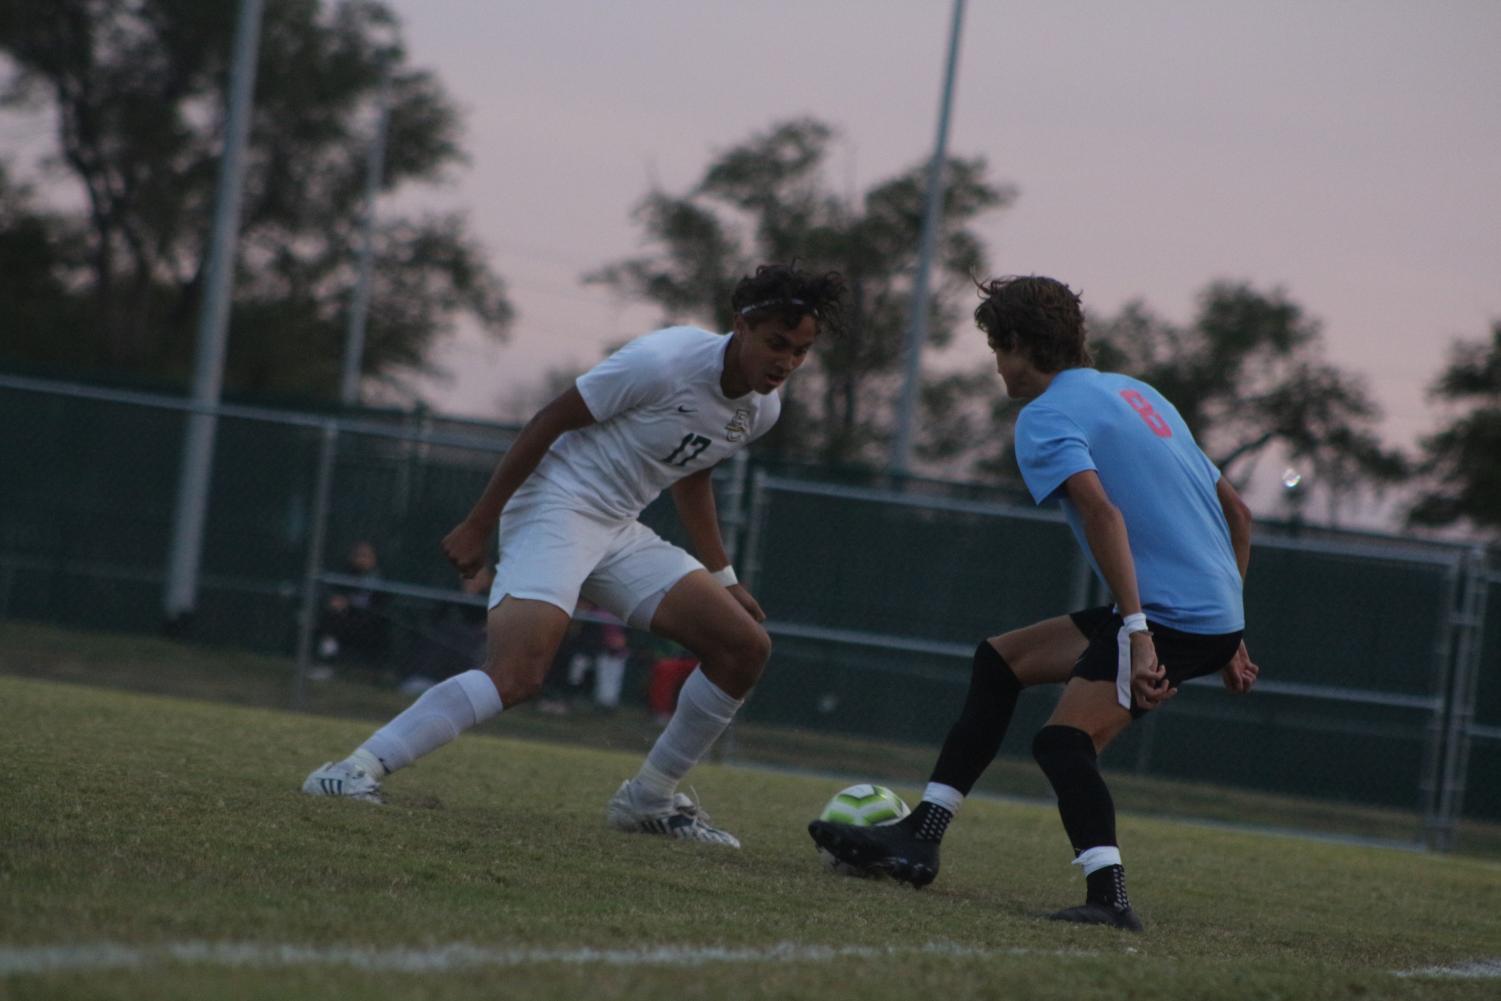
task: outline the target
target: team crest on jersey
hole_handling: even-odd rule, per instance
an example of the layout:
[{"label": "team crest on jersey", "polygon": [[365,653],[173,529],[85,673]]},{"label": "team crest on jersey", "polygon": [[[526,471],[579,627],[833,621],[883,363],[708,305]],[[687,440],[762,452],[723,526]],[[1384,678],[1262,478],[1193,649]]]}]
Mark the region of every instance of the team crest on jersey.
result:
[{"label": "team crest on jersey", "polygon": [[733,444],[745,439],[750,429],[749,424],[751,413],[750,409],[740,408],[735,411],[734,415],[725,427],[726,439]]}]

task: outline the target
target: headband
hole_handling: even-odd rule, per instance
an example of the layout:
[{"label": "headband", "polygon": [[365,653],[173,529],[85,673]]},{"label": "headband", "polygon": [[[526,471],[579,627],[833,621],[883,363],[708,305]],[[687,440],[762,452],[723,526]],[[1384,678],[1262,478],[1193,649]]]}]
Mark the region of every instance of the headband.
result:
[{"label": "headband", "polygon": [[793,298],[779,300],[767,300],[749,305],[740,309],[738,315],[743,317],[755,312],[769,307],[782,306],[793,306],[806,308],[806,303],[799,299]]}]

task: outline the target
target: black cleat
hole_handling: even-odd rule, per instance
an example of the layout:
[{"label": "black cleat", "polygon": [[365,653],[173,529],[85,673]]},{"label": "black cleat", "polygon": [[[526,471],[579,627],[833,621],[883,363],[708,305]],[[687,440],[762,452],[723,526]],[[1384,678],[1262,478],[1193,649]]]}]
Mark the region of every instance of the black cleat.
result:
[{"label": "black cleat", "polygon": [[939,846],[937,842],[917,839],[905,825],[899,823],[865,827],[818,820],[809,823],[809,832],[816,845],[830,853],[839,861],[865,875],[885,874],[918,889],[935,880],[939,866]]},{"label": "black cleat", "polygon": [[1087,902],[1082,905],[1066,909],[1049,915],[1049,919],[1084,924],[1105,925],[1123,930],[1139,933],[1144,931],[1143,923],[1131,908],[1120,909],[1107,905],[1094,902]]}]

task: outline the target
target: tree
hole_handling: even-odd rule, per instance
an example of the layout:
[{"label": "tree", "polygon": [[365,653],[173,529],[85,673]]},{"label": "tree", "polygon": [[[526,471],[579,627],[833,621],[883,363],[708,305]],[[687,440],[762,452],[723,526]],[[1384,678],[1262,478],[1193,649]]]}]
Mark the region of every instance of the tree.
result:
[{"label": "tree", "polygon": [[[1383,446],[1375,429],[1382,413],[1359,377],[1323,360],[1321,325],[1281,292],[1262,293],[1245,283],[1215,282],[1200,295],[1197,316],[1186,328],[1157,317],[1140,301],[1129,303],[1114,317],[1090,318],[1090,343],[1100,370],[1125,372],[1151,384],[1173,402],[1208,455],[1232,481],[1244,482],[1259,458],[1275,448],[1311,475],[1330,503],[1331,519],[1356,490],[1389,486],[1407,476],[1407,464],[1401,454]],[[1009,450],[987,464],[991,470],[1015,468]],[[1014,407],[997,405],[997,421],[1014,417]]]},{"label": "tree", "polygon": [[1501,320],[1492,325],[1490,340],[1460,341],[1452,345],[1448,364],[1430,387],[1430,396],[1466,409],[1450,419],[1440,430],[1421,440],[1419,471],[1425,487],[1407,515],[1410,525],[1447,526],[1463,521],[1492,534],[1501,533]]},{"label": "tree", "polygon": [[[783,388],[783,416],[765,444],[783,457],[837,464],[883,465],[900,377],[899,366],[924,205],[924,165],[874,186],[854,205],[830,191],[821,172],[834,132],[827,124],[807,118],[782,122],[717,156],[686,195],[651,190],[634,211],[650,250],[644,255],[613,263],[585,277],[630,297],[659,304],[667,321],[696,320],[722,330],[730,329],[729,297],[737,280],[760,263],[798,261],[803,268],[839,270],[849,283],[845,334],[818,345],[813,363]],[[981,213],[1010,204],[1015,191],[987,180],[984,160],[954,158],[947,162],[942,235],[935,261],[936,294],[931,298],[929,347],[943,349],[960,317],[958,290],[984,269],[984,249],[968,226]],[[931,462],[953,458],[974,445],[961,434],[966,410],[955,398],[973,390],[974,379],[929,379],[922,395],[925,408],[941,421],[922,420],[916,455]]]},{"label": "tree", "polygon": [[4,164],[0,162],[0,276],[0,312],[6,332],[2,341],[16,354],[44,364],[55,364],[68,360],[67,344],[55,333],[77,323],[75,300],[65,278],[70,265],[82,261],[79,236],[56,215],[39,208],[29,187],[13,182]]},{"label": "tree", "polygon": [[[190,366],[223,129],[228,67],[237,3],[230,0],[0,0],[0,49],[12,69],[0,95],[7,106],[46,107],[57,115],[59,155],[50,170],[79,184],[85,209],[65,221],[78,235],[79,253],[55,263],[80,322],[56,330],[52,338],[74,340],[73,354],[119,370],[185,380]],[[458,113],[431,73],[407,67],[394,16],[375,0],[279,0],[264,8],[226,378],[226,388],[332,396],[337,387],[364,190],[364,163],[382,73],[390,68],[391,95],[384,191],[436,178],[460,160]],[[461,312],[473,315],[496,337],[503,334],[512,313],[503,291],[458,217],[395,218],[382,215],[364,361],[365,376],[400,385],[403,375],[424,370],[427,350]]]}]

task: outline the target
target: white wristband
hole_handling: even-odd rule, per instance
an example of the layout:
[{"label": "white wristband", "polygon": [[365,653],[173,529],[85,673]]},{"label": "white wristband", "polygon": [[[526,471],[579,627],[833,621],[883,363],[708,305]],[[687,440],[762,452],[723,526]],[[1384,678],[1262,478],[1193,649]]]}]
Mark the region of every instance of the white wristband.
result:
[{"label": "white wristband", "polygon": [[1148,632],[1149,630],[1145,614],[1138,612],[1123,617],[1123,627],[1128,635],[1140,632]]},{"label": "white wristband", "polygon": [[722,586],[727,588],[736,585],[738,581],[735,571],[732,565],[727,565],[719,570],[711,572],[711,577]]}]

